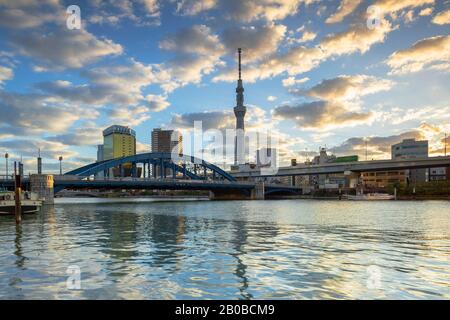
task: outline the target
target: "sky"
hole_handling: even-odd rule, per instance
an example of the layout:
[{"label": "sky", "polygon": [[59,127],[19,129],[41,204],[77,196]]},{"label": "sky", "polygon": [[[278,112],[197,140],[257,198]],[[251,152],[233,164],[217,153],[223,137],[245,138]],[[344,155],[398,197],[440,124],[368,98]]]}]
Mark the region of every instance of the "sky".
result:
[{"label": "sky", "polygon": [[[11,162],[22,158],[27,172],[35,172],[37,151],[41,149],[45,171],[58,171],[58,156],[63,156],[65,171],[95,161],[97,144],[102,143],[102,130],[112,124],[131,126],[137,132],[138,152],[150,152],[150,130],[158,127],[179,129],[188,135],[195,121],[202,121],[204,129],[224,129],[234,127],[235,90],[237,77],[236,51],[239,46],[243,49],[243,78],[247,110],[246,127],[249,131],[269,129],[277,139],[282,164],[295,157],[300,162],[314,155],[323,146],[336,155],[359,155],[364,160],[366,148],[369,159],[390,158],[390,146],[406,138],[428,139],[431,156],[444,155],[444,132],[450,132],[450,0],[348,0],[332,1],[310,0],[128,0],[93,1],[29,0],[0,0],[0,153],[9,152]],[[75,20],[66,11],[71,4],[80,7],[80,28],[67,28]],[[5,171],[5,162],[0,160],[0,173]]]}]

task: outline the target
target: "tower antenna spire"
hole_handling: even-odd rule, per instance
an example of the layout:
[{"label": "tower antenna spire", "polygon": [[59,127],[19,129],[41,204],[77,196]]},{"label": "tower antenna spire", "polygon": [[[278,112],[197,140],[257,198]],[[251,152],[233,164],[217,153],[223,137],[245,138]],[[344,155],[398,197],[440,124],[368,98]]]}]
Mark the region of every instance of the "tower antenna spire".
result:
[{"label": "tower antenna spire", "polygon": [[237,79],[241,80],[241,50],[242,52],[241,48],[238,48],[238,66],[239,78]]}]

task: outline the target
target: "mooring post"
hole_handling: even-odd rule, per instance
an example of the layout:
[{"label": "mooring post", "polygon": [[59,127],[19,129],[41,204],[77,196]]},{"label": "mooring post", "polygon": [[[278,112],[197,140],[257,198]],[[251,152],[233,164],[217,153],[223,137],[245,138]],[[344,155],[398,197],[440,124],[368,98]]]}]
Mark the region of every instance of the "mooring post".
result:
[{"label": "mooring post", "polygon": [[20,224],[22,219],[21,214],[21,178],[20,174],[17,174],[17,164],[18,163],[14,162],[14,166],[15,186],[15,214],[16,224]]}]

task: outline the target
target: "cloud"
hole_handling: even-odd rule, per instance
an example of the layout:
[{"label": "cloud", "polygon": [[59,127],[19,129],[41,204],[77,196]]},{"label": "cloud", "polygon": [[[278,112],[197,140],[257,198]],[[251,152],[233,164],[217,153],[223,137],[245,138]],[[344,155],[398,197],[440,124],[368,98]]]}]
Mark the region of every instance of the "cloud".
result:
[{"label": "cloud", "polygon": [[249,62],[262,59],[267,56],[277,51],[278,48],[286,33],[286,26],[273,24],[269,24],[260,27],[250,26],[236,26],[225,29],[222,36],[224,44],[231,54],[235,54],[237,48],[243,48],[243,56],[244,62]]},{"label": "cloud", "polygon": [[373,159],[391,159],[391,146],[404,140],[405,139],[428,140],[429,144],[429,153],[435,155],[443,155],[444,134],[445,130],[441,125],[434,125],[423,122],[417,128],[397,134],[386,136],[351,137],[339,145],[329,148],[330,151],[339,155],[343,155],[356,154],[360,156],[360,159],[364,160],[367,147],[368,160]]},{"label": "cloud", "polygon": [[29,135],[37,133],[47,133],[52,132],[57,133],[66,131],[76,121],[83,118],[93,118],[99,115],[96,111],[86,110],[79,106],[72,104],[67,104],[59,99],[50,96],[37,94],[23,94],[0,91],[0,110],[2,110],[2,114],[0,118],[0,131],[12,134],[22,135],[25,134]]},{"label": "cloud", "polygon": [[343,21],[345,17],[352,13],[359,5],[361,2],[361,0],[342,0],[336,12],[331,15],[331,16],[327,18],[325,22],[328,24],[338,23]]},{"label": "cloud", "polygon": [[446,24],[450,24],[450,9],[441,12],[436,15],[432,20],[433,23],[436,24],[442,25]]},{"label": "cloud", "polygon": [[273,116],[281,120],[293,120],[296,124],[298,128],[311,129],[317,129],[321,130],[345,126],[350,126],[370,122],[374,115],[370,112],[366,113],[362,112],[355,112],[347,110],[346,108],[339,104],[325,101],[316,101],[314,102],[291,105],[286,105],[280,106],[274,109]]},{"label": "cloud", "polygon": [[149,107],[152,111],[157,112],[164,110],[171,105],[170,104],[170,103],[166,101],[167,97],[166,96],[154,95],[147,95],[146,98],[147,102],[148,100]]},{"label": "cloud", "polygon": [[390,158],[391,149],[391,145],[398,143],[405,139],[414,139],[419,140],[424,139],[424,135],[418,130],[412,130],[400,134],[388,136],[355,137],[349,138],[339,145],[329,149],[330,151],[339,155],[345,155],[354,154],[359,155],[361,160],[365,160],[366,146],[367,145],[368,160],[375,159],[383,159]]},{"label": "cloud", "polygon": [[15,34],[10,40],[12,45],[17,49],[20,54],[31,57],[36,60],[39,64],[36,71],[55,70],[63,70],[67,68],[81,68],[106,56],[122,54],[123,50],[122,46],[108,39],[99,39],[84,29],[78,30],[69,30],[66,28],[61,28],[49,33],[33,32]]},{"label": "cloud", "polygon": [[447,63],[450,59],[450,36],[445,36],[441,35],[423,39],[413,44],[410,48],[394,52],[388,59],[386,62],[391,68],[391,74],[406,74],[420,71],[437,63]]},{"label": "cloud", "polygon": [[25,29],[38,27],[46,23],[56,21],[62,17],[65,18],[65,13],[60,5],[58,1],[49,0],[35,1],[31,0],[27,1],[21,0],[23,1],[0,1],[0,26],[15,29]]},{"label": "cloud", "polygon": [[177,87],[192,83],[199,83],[204,75],[208,74],[215,70],[217,66],[224,64],[219,58],[224,54],[225,50],[217,35],[213,34],[210,28],[204,25],[195,25],[191,27],[182,29],[175,33],[169,35],[159,43],[160,49],[168,50],[175,53],[175,57],[165,63],[161,66],[167,78],[167,82],[164,87],[167,92]]},{"label": "cloud", "polygon": [[218,2],[218,0],[181,0],[177,2],[177,6],[176,11],[178,14],[192,16],[192,15],[196,15],[201,12],[210,10],[216,6]]},{"label": "cloud", "polygon": [[278,97],[274,96],[271,95],[267,97],[267,101],[272,102],[276,100],[277,98]]},{"label": "cloud", "polygon": [[419,16],[428,16],[432,14],[433,10],[433,8],[431,7],[427,7],[429,8],[425,8],[419,11]]},{"label": "cloud", "polygon": [[98,127],[93,124],[89,125],[83,125],[66,133],[49,137],[46,140],[60,143],[67,146],[89,146],[96,145],[102,143],[102,129]]},{"label": "cloud", "polygon": [[194,121],[201,121],[203,130],[214,129],[234,128],[235,119],[234,114],[229,110],[222,110],[220,111],[211,111],[191,113],[179,114],[174,114],[171,120],[171,125],[177,128],[181,128],[188,129],[194,128]]},{"label": "cloud", "polygon": [[14,139],[10,140],[0,141],[0,149],[9,150],[9,152],[14,152],[11,154],[11,158],[17,158],[21,156],[27,157],[31,157],[36,158],[38,154],[39,148],[41,151],[41,157],[46,158],[52,159],[56,160],[59,156],[63,156],[65,158],[73,157],[77,155],[77,153],[68,149],[68,146],[58,142],[48,141],[43,140],[39,139],[36,140],[32,139]]},{"label": "cloud", "polygon": [[90,3],[93,7],[92,11],[96,13],[88,16],[88,22],[95,24],[105,24],[116,25],[122,21],[126,20],[133,23],[138,26],[160,25],[160,14],[161,16],[160,7],[160,2],[157,0],[141,0],[137,1],[127,0],[108,0],[104,1],[97,1]]},{"label": "cloud", "polygon": [[371,76],[363,75],[343,75],[332,79],[328,79],[324,80],[315,86],[309,89],[293,89],[289,92],[297,94],[329,101],[347,101],[357,99],[365,95],[377,93],[377,92],[390,90],[394,84],[394,82],[390,80],[382,79]]},{"label": "cloud", "polygon": [[316,38],[317,34],[317,33],[305,29],[305,25],[296,30],[296,32],[301,34],[301,36],[294,36],[295,32],[291,30],[289,33],[290,36],[287,39],[287,43],[290,44],[294,44],[305,43],[311,41],[312,41]]},{"label": "cloud", "polygon": [[320,46],[325,52],[327,57],[331,56],[349,54],[354,53],[359,51],[361,54],[367,52],[374,44],[384,42],[388,33],[392,31],[392,25],[386,19],[380,19],[380,25],[372,29],[368,28],[365,23],[360,23],[352,25],[345,31],[327,36],[321,41]]},{"label": "cloud", "polygon": [[434,0],[379,0],[375,2],[374,1],[373,5],[376,6],[377,10],[384,14],[392,13],[409,8],[415,8],[420,7],[425,5],[434,4]]},{"label": "cloud", "polygon": [[297,79],[294,77],[289,77],[287,78],[282,80],[282,84],[284,87],[288,87],[293,86],[297,84],[301,84],[306,82],[310,80],[308,77],[300,78],[302,79]]},{"label": "cloud", "polygon": [[150,119],[149,111],[150,111],[148,107],[141,105],[134,106],[119,106],[109,110],[108,114],[111,120],[121,125],[128,126],[136,126],[149,119]]},{"label": "cloud", "polygon": [[[357,52],[362,54],[367,52],[374,44],[384,42],[388,33],[393,30],[391,23],[385,19],[380,19],[380,25],[372,30],[366,27],[365,18],[358,23],[352,25],[345,31],[327,36],[315,47],[298,46],[289,48],[287,52],[276,52],[255,63],[251,63],[244,66],[243,71],[245,81],[251,82],[276,76],[285,73],[292,76],[309,71],[319,66],[323,61],[336,56],[350,54]],[[229,68],[224,70],[214,77],[212,81],[234,81],[236,77],[234,69]]]},{"label": "cloud", "polygon": [[143,64],[134,60],[130,60],[125,64],[94,68],[81,72],[82,76],[89,80],[87,83],[79,84],[74,84],[68,81],[61,80],[37,83],[35,87],[45,93],[79,103],[100,106],[104,104],[109,104],[115,106],[132,105],[149,103],[142,94],[142,90],[146,87],[152,84],[160,83],[163,79],[159,78],[160,72],[157,66]]},{"label": "cloud", "polygon": [[0,87],[2,86],[3,82],[4,82],[13,78],[14,73],[12,69],[7,67],[1,66],[0,64]]},{"label": "cloud", "polygon": [[[244,65],[243,70],[244,80],[248,82],[253,82],[259,79],[264,79],[276,76],[285,73],[289,75],[294,75],[309,71],[318,66],[325,56],[323,51],[319,48],[308,48],[303,46],[299,46],[290,49],[285,53],[277,53],[266,58],[254,65]],[[219,74],[213,78],[213,81],[234,81],[237,77],[233,68]]]}]

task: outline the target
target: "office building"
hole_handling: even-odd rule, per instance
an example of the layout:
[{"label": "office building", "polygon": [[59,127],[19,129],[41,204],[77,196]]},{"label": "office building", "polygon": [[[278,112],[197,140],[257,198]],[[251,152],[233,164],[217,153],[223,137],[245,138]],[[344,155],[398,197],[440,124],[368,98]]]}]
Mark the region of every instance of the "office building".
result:
[{"label": "office building", "polygon": [[[405,159],[428,158],[428,140],[418,141],[414,139],[405,139],[401,142],[391,146],[391,159]],[[418,183],[427,181],[427,169],[414,169],[410,170],[406,170],[407,183]]]},{"label": "office building", "polygon": [[[172,153],[174,152],[179,154],[183,154],[183,138],[181,133],[177,131],[171,130],[163,130],[160,128],[154,128],[151,134],[151,152]],[[152,165],[152,175],[155,177],[159,177],[161,173],[156,165]],[[167,169],[166,175],[172,172],[168,169]]]},{"label": "office building", "polygon": [[[112,125],[104,130],[103,133],[104,142],[103,145],[103,160],[108,160],[123,157],[134,155],[136,154],[136,135],[135,131],[128,127],[119,125]],[[131,176],[133,171],[132,164],[128,163],[120,167],[111,169],[107,174],[110,176]]]}]

